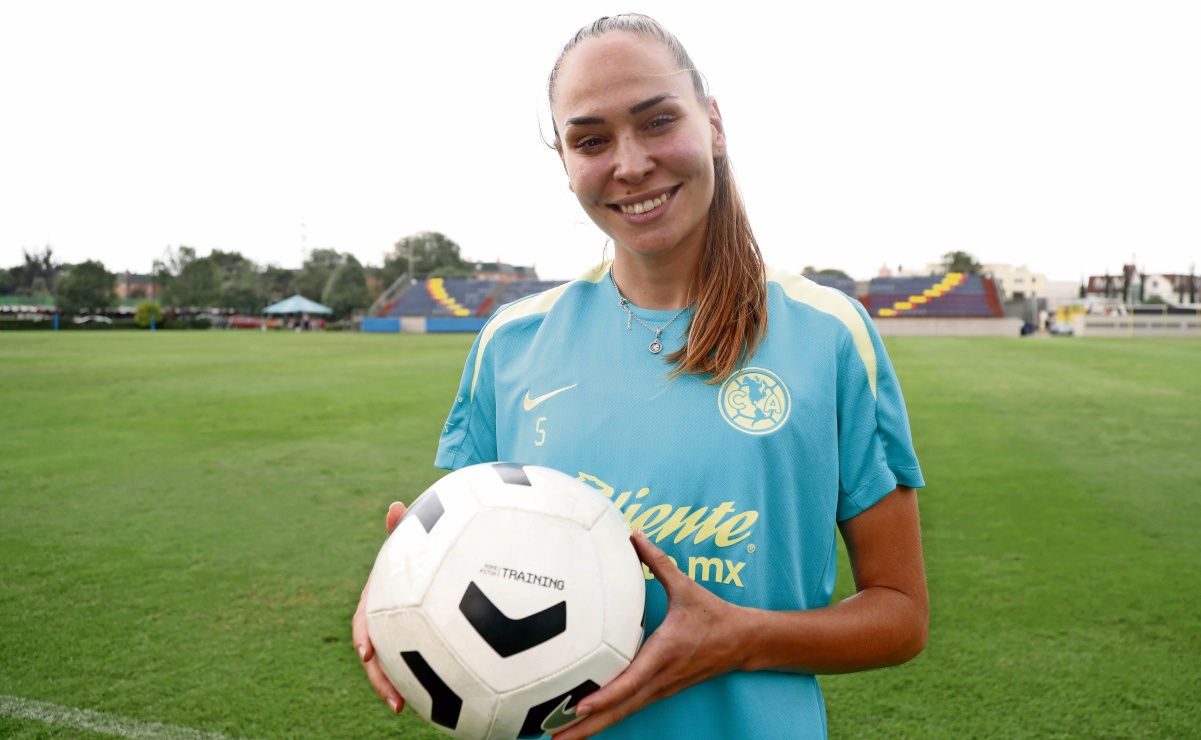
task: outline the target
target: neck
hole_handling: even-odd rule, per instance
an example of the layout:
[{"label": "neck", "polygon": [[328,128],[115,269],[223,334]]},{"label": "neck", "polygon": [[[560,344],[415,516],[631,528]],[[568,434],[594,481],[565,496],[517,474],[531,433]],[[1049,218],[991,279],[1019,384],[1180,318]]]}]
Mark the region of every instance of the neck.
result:
[{"label": "neck", "polygon": [[612,265],[612,275],[622,295],[631,305],[652,310],[670,310],[684,308],[693,300],[692,290],[697,274],[697,260],[680,260],[668,255],[653,257],[634,256],[626,252],[619,246]]}]

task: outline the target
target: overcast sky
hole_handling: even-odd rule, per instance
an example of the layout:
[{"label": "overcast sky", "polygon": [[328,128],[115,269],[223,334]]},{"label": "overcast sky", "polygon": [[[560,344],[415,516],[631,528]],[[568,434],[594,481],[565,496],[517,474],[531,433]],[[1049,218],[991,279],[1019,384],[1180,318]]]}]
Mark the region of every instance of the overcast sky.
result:
[{"label": "overcast sky", "polygon": [[784,269],[839,268],[862,280],[884,265],[919,267],[954,249],[968,251],[981,261],[1022,264],[1060,281],[1116,269],[1133,258],[1151,272],[1186,272],[1201,256],[1201,3],[1103,0],[707,3],[696,0],[648,0],[633,7],[593,2],[228,2],[0,0],[0,268],[49,243],[59,261],[101,260],[110,271],[147,272],[168,247],[237,251],[261,264],[299,267],[306,249],[333,248],[375,265],[399,238],[423,230],[441,231],[460,244],[465,258],[535,265],[543,278],[571,278],[602,256],[605,238],[583,215],[543,134],[549,130],[544,81],[557,52],[578,27],[601,15],[629,10],[650,13],[678,35],[706,76],[723,112],[731,158],[767,261]]}]

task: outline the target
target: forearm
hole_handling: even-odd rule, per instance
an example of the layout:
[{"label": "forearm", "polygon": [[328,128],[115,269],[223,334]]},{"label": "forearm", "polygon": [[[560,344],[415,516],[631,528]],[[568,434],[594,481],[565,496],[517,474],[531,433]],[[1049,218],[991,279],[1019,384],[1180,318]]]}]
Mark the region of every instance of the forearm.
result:
[{"label": "forearm", "polygon": [[903,663],[918,654],[925,646],[928,628],[929,605],[922,554],[916,492],[902,486],[862,513],[840,524],[858,591],[853,596],[824,608],[802,611],[780,612],[743,609],[747,650],[744,667],[749,670],[792,670],[810,673],[836,673],[870,669]]},{"label": "forearm", "polygon": [[821,674],[851,672],[900,664],[916,656],[926,646],[928,611],[924,592],[916,597],[891,588],[879,586],[865,589],[842,601],[824,608],[802,611],[772,611],[757,609],[743,609],[738,613],[746,651],[740,668],[744,670],[779,670]]}]

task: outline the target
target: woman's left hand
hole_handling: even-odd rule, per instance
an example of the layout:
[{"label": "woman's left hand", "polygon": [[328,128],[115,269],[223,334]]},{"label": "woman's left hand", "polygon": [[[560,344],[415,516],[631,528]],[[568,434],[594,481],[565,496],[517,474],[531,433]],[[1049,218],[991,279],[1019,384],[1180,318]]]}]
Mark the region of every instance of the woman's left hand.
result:
[{"label": "woman's left hand", "polygon": [[738,668],[740,657],[738,646],[738,607],[718,597],[688,577],[640,531],[636,531],[631,538],[639,556],[665,590],[668,600],[668,609],[663,623],[650,635],[633,661],[617,678],[580,701],[576,713],[587,718],[554,736],[556,740],[576,740],[592,736],[655,701],[665,698],[693,685]]}]

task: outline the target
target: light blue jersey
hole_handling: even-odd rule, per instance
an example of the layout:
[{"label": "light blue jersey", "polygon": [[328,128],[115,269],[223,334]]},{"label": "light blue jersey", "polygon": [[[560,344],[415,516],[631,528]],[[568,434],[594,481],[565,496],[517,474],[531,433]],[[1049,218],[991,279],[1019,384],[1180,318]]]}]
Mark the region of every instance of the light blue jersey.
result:
[{"label": "light blue jersey", "polygon": [[[665,357],[679,348],[687,332],[687,314],[662,333],[663,352],[655,356],[648,349],[654,333],[626,318],[604,264],[578,280],[501,308],[481,331],[472,350],[437,452],[436,466],[451,469],[495,460],[542,465],[573,474],[604,493],[691,577],[731,603],[771,610],[813,609],[828,605],[836,579],[835,522],[858,515],[897,487],[925,485],[912,446],[906,410],[895,374],[872,322],[857,301],[796,275],[768,270],[768,334],[746,366],[720,385],[690,375],[669,381]],[[742,737],[826,737],[825,708],[817,681],[810,675],[763,671],[728,673],[649,706],[602,735],[607,738],[683,737],[724,739]],[[665,592],[651,581],[647,585],[647,633],[660,624],[666,612]],[[634,309],[638,317],[658,328],[677,312]]]}]

